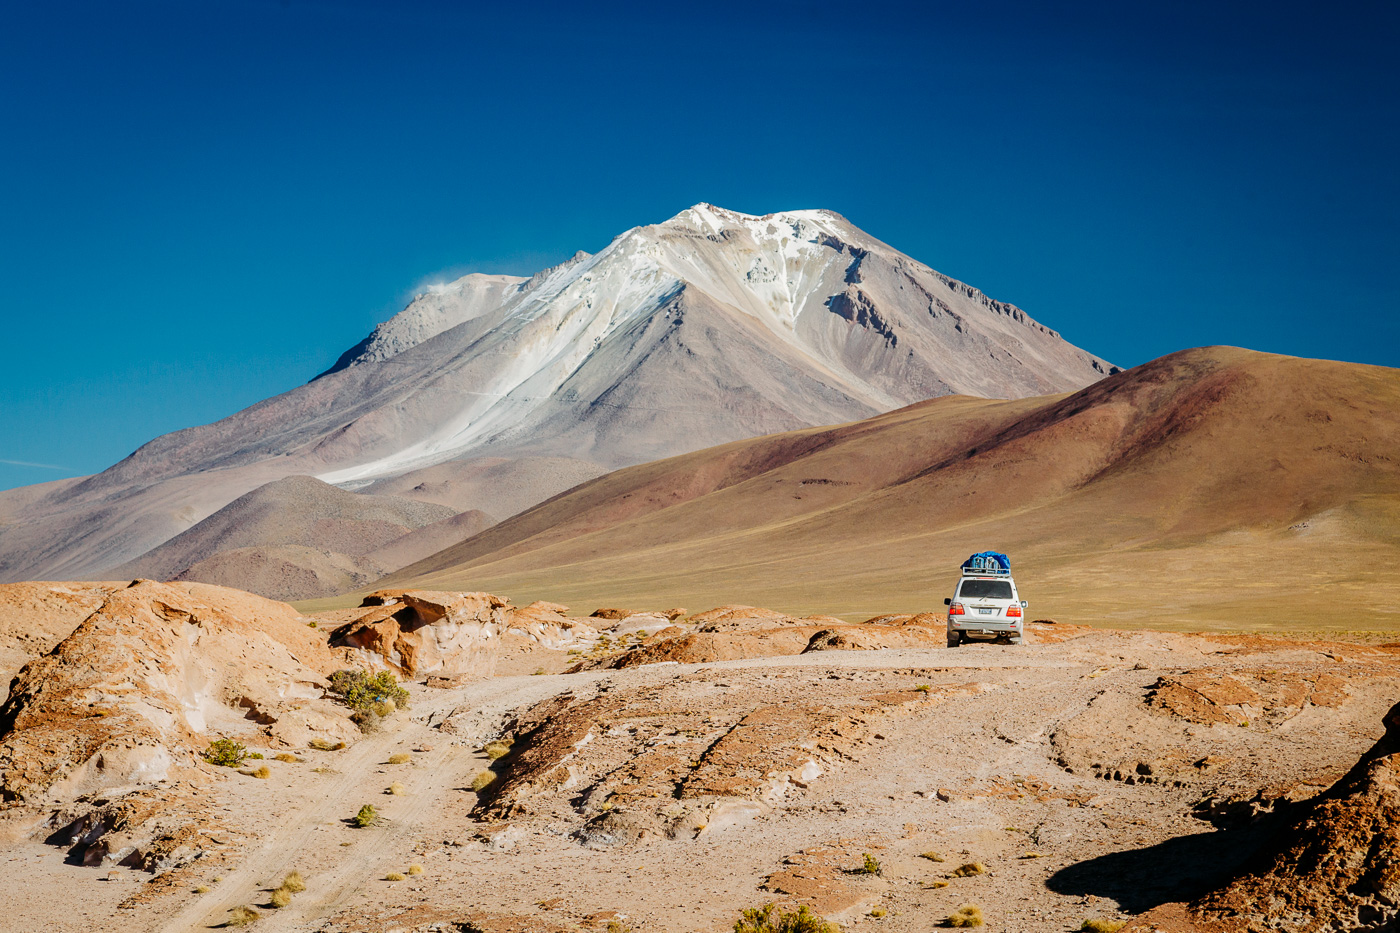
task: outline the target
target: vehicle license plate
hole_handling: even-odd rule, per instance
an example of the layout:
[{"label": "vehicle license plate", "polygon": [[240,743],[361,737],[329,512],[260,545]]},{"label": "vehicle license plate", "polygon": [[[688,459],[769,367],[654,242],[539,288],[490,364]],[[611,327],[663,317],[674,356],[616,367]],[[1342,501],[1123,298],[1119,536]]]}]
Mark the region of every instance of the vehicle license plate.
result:
[{"label": "vehicle license plate", "polygon": [[995,608],[979,608],[978,610],[979,614],[986,615],[991,615],[995,613]]}]

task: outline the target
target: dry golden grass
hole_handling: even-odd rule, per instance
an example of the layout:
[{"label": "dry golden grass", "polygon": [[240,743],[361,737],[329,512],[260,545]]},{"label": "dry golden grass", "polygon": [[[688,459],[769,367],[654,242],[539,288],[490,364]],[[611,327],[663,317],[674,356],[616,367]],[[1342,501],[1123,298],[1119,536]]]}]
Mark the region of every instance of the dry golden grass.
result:
[{"label": "dry golden grass", "polygon": [[384,879],[385,881],[394,882],[405,880],[405,875],[398,872],[389,872]]},{"label": "dry golden grass", "polygon": [[401,782],[395,781],[385,790],[388,795],[401,796],[406,793],[406,788]]},{"label": "dry golden grass", "polygon": [[502,740],[498,740],[486,744],[483,748],[484,753],[493,760],[497,760],[503,757],[509,753],[511,748],[511,743]]},{"label": "dry golden grass", "polygon": [[252,776],[259,779],[268,779],[271,775],[271,769],[266,765],[262,765],[251,772]]},{"label": "dry golden grass", "polygon": [[261,916],[259,912],[247,905],[231,909],[224,925],[228,927],[241,927],[257,921]]},{"label": "dry golden grass", "polygon": [[931,889],[938,889],[946,887],[950,884],[948,881],[939,879],[930,882],[924,887]]},{"label": "dry golden grass", "polygon": [[209,893],[210,888],[204,885],[200,885],[193,888],[193,893],[200,894]]},{"label": "dry golden grass", "polygon": [[423,874],[424,870],[422,865],[415,863],[407,867],[407,875],[414,876]]},{"label": "dry golden grass", "polygon": [[939,862],[940,863],[945,861],[944,857],[940,854],[933,851],[920,853],[919,857],[935,862]]},{"label": "dry golden grass", "polygon": [[306,890],[305,880],[299,871],[293,870],[286,875],[281,884],[281,888],[292,893],[300,893]]},{"label": "dry golden grass", "polygon": [[479,792],[487,787],[496,780],[497,775],[492,771],[483,769],[474,776],[469,786],[472,791]]},{"label": "dry golden grass", "polygon": [[981,909],[976,905],[968,904],[960,907],[945,920],[945,925],[951,927],[980,927],[985,923]]},{"label": "dry golden grass", "polygon": [[326,751],[336,751],[343,750],[346,746],[343,741],[335,741],[320,737],[315,737],[309,741],[309,747],[317,750]]},{"label": "dry golden grass", "polygon": [[275,760],[287,763],[300,763],[302,760],[295,755],[290,753],[281,753],[273,757]]},{"label": "dry golden grass", "polygon": [[407,753],[396,753],[389,756],[387,760],[387,764],[404,764],[410,762],[412,758],[411,754]]},{"label": "dry golden grass", "polygon": [[984,864],[977,862],[970,862],[962,865],[953,871],[952,875],[955,877],[966,877],[978,875],[985,873],[987,869]]},{"label": "dry golden grass", "polygon": [[1112,920],[1103,918],[1091,918],[1084,921],[1079,929],[1080,933],[1117,933],[1126,925],[1127,921]]},{"label": "dry golden grass", "polygon": [[358,828],[366,828],[378,822],[379,818],[377,808],[370,804],[364,804],[352,819],[352,824]]},{"label": "dry golden grass", "polygon": [[292,897],[292,892],[282,888],[278,888],[270,893],[268,902],[269,906],[278,909],[286,907],[291,903]]}]

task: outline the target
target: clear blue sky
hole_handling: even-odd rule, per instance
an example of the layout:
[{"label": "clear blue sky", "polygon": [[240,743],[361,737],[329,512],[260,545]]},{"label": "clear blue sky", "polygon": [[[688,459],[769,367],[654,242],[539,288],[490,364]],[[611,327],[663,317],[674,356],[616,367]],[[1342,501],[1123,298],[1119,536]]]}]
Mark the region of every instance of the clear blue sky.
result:
[{"label": "clear blue sky", "polygon": [[591,4],[492,4],[325,0],[80,3],[7,3],[0,18],[0,313],[6,351],[0,373],[0,488],[98,471],[162,432],[210,421],[308,380],[400,306],[418,285],[469,271],[528,273],[703,200],[746,212],[827,207],[918,259],[1025,309],[1072,341],[1125,367],[1186,346],[1225,343],[1285,353],[1400,366],[1400,3],[806,2]]}]

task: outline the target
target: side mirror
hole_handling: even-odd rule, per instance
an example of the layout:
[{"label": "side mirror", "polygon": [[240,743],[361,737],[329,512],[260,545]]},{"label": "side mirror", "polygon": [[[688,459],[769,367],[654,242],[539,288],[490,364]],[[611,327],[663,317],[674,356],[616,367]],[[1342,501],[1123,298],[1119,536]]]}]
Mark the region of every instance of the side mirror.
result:
[{"label": "side mirror", "polygon": [[944,603],[946,605],[951,605],[951,598],[945,598]]},{"label": "side mirror", "polygon": [[1023,600],[1022,599],[1021,604],[1022,609],[1024,609],[1028,608],[1028,602]]}]

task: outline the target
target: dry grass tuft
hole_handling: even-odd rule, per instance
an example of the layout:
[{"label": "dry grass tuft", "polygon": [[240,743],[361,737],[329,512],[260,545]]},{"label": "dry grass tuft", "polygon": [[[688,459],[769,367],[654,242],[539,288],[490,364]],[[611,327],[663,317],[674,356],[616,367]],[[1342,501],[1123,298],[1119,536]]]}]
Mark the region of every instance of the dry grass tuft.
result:
[{"label": "dry grass tuft", "polygon": [[300,872],[295,870],[288,873],[284,878],[281,884],[281,889],[294,893],[300,893],[305,891],[306,887],[304,879]]},{"label": "dry grass tuft", "polygon": [[210,889],[204,885],[199,885],[194,888],[193,892],[197,894],[203,894],[208,893]]},{"label": "dry grass tuft", "polygon": [[290,904],[292,899],[292,893],[284,888],[279,888],[271,892],[268,903],[272,908],[279,909],[284,908]]},{"label": "dry grass tuft", "polygon": [[336,751],[343,750],[346,746],[343,741],[334,741],[320,737],[315,737],[309,741],[309,747],[317,750],[326,751]]},{"label": "dry grass tuft", "polygon": [[982,911],[977,905],[968,904],[960,907],[944,921],[946,926],[953,927],[981,927],[984,922]]},{"label": "dry grass tuft", "polygon": [[483,749],[486,755],[494,761],[503,757],[509,753],[511,749],[511,743],[501,740],[497,740],[486,744]]},{"label": "dry grass tuft", "polygon": [[939,853],[932,851],[929,852],[921,853],[919,857],[935,862],[939,862],[940,863],[945,861],[944,857]]},{"label": "dry grass tuft", "polygon": [[271,775],[271,769],[266,765],[261,765],[261,766],[249,773],[254,777],[260,779],[268,779]]},{"label": "dry grass tuft", "polygon": [[1079,929],[1080,933],[1117,933],[1126,925],[1126,921],[1114,920],[1102,918],[1091,918],[1084,921]]},{"label": "dry grass tuft", "polygon": [[978,862],[971,862],[962,865],[952,873],[954,877],[966,877],[984,874],[987,870],[985,864]]},{"label": "dry grass tuft", "polygon": [[405,786],[400,782],[394,781],[386,790],[387,795],[402,796],[407,792]]},{"label": "dry grass tuft", "polygon": [[398,872],[389,872],[384,879],[385,881],[394,882],[405,880],[405,875]]},{"label": "dry grass tuft", "polygon": [[275,756],[275,760],[287,763],[301,763],[302,760],[295,755],[290,753],[281,753]]},{"label": "dry grass tuft", "polygon": [[223,926],[228,927],[241,927],[257,921],[262,916],[255,910],[248,906],[239,906],[232,909]]},{"label": "dry grass tuft", "polygon": [[472,791],[479,792],[483,790],[496,780],[497,775],[493,771],[483,769],[476,774],[469,785]]},{"label": "dry grass tuft", "polygon": [[930,889],[940,889],[948,886],[949,882],[945,880],[935,880],[924,886]]},{"label": "dry grass tuft", "polygon": [[421,875],[424,871],[423,866],[415,863],[410,865],[407,869],[407,874],[411,876]]},{"label": "dry grass tuft", "polygon": [[404,764],[410,762],[412,758],[411,754],[407,753],[396,753],[389,756],[387,760],[387,764]]},{"label": "dry grass tuft", "polygon": [[884,918],[887,914],[887,910],[882,907],[875,907],[870,910],[869,915],[871,918],[878,919]]}]

